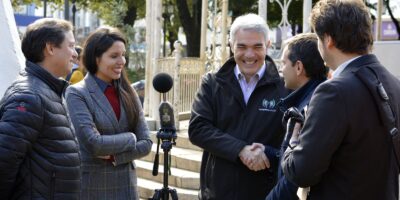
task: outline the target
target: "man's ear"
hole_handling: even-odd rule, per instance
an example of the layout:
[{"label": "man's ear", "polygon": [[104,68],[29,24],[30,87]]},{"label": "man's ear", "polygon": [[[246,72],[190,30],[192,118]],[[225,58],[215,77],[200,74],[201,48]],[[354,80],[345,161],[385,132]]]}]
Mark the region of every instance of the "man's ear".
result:
[{"label": "man's ear", "polygon": [[298,76],[299,76],[303,74],[305,75],[305,71],[303,63],[299,60],[297,60],[294,67],[295,67],[297,77]]},{"label": "man's ear", "polygon": [[231,42],[229,42],[229,48],[231,53],[235,52],[234,51],[233,47]]},{"label": "man's ear", "polygon": [[45,56],[46,54],[49,55],[54,55],[54,45],[50,43],[46,43],[46,45],[44,50]]},{"label": "man's ear", "polygon": [[326,47],[329,48],[331,48],[335,46],[335,43],[333,39],[330,35],[325,34],[324,39],[326,43]]},{"label": "man's ear", "polygon": [[269,48],[271,44],[271,42],[272,41],[268,40],[266,42],[266,48]]}]

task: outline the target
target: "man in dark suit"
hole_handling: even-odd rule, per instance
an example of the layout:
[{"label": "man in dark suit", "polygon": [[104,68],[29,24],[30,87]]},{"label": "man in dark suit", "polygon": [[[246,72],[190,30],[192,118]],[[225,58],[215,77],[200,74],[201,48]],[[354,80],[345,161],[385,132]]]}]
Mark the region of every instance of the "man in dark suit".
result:
[{"label": "man in dark suit", "polygon": [[[398,199],[398,182],[399,172],[394,154],[392,140],[381,119],[375,99],[370,91],[356,75],[359,70],[371,68],[382,83],[390,100],[390,104],[395,117],[400,116],[400,82],[382,66],[374,55],[369,54],[373,43],[371,21],[369,12],[363,1],[355,0],[321,0],[314,6],[311,16],[311,24],[318,37],[319,51],[327,66],[334,71],[332,79],[321,84],[315,91],[309,105],[305,123],[300,134],[294,132],[289,147],[285,153],[282,165],[285,176],[301,187],[310,187],[307,199],[344,199],[355,200]],[[398,117],[395,124],[398,130],[400,124]]]}]

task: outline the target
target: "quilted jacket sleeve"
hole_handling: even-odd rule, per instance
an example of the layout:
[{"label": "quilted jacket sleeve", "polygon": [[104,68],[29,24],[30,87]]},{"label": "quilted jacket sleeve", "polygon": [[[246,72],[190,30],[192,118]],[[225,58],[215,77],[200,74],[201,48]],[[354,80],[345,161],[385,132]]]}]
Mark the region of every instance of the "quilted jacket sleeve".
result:
[{"label": "quilted jacket sleeve", "polygon": [[12,191],[12,188],[15,182],[19,168],[27,153],[38,136],[43,124],[43,111],[40,97],[34,94],[20,93],[16,93],[5,97],[1,102],[0,119],[0,195],[7,200]]}]

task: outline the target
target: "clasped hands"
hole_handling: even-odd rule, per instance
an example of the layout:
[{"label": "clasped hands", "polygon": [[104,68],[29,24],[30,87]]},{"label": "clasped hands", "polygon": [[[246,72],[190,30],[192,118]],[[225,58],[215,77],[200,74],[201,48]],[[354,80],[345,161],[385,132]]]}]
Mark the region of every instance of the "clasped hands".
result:
[{"label": "clasped hands", "polygon": [[243,163],[245,165],[251,170],[256,171],[263,170],[270,167],[270,163],[268,158],[267,157],[264,152],[265,148],[264,144],[258,143],[254,143],[251,145],[247,145],[240,151],[239,156],[239,157]]}]

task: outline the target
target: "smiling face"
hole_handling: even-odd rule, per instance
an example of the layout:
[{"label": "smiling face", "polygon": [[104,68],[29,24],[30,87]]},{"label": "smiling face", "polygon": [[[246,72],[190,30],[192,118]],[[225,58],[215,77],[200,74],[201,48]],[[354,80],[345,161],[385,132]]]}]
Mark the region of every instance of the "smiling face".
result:
[{"label": "smiling face", "polygon": [[98,68],[97,72],[95,74],[98,78],[110,84],[112,80],[120,79],[119,78],[121,77],[122,71],[126,62],[125,57],[125,45],[123,42],[116,40],[108,50],[103,53],[100,57],[96,59]]},{"label": "smiling face", "polygon": [[236,32],[235,39],[231,45],[235,60],[238,65],[241,72],[244,76],[248,79],[257,73],[260,68],[261,68],[265,61],[265,57],[267,54],[267,48],[269,41],[267,42],[263,33],[258,32],[250,30],[245,30],[241,29]]},{"label": "smiling face", "polygon": [[76,51],[75,50],[75,40],[72,31],[70,31],[65,33],[65,38],[63,42],[58,47],[54,45],[53,44],[51,48],[52,52],[52,56],[51,57],[52,63],[51,67],[53,68],[52,71],[54,76],[58,77],[62,77],[67,75],[71,70],[74,60],[76,60],[77,56],[78,56]]}]

